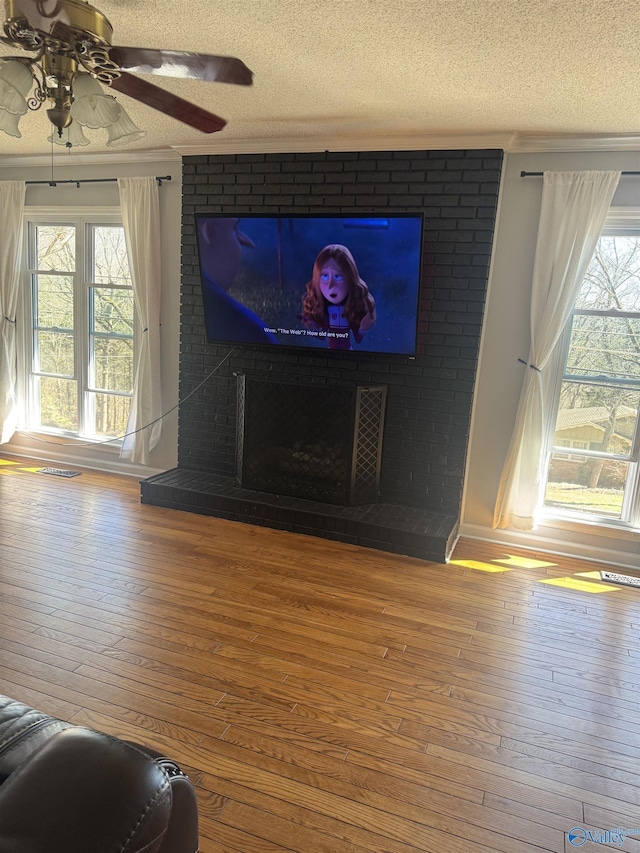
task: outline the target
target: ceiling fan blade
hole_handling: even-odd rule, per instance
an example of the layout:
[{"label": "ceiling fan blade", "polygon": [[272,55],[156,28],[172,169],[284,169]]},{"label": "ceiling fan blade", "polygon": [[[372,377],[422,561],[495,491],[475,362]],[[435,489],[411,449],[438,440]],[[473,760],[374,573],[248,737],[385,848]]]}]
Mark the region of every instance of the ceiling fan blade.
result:
[{"label": "ceiling fan blade", "polygon": [[113,46],[109,50],[110,59],[121,68],[136,72],[175,77],[191,77],[211,82],[215,81],[240,85],[252,85],[253,74],[242,61],[237,58],[168,50]]},{"label": "ceiling fan blade", "polygon": [[221,130],[226,124],[225,120],[155,85],[122,71],[122,75],[114,79],[111,84],[111,88],[126,95],[205,133],[211,133]]}]

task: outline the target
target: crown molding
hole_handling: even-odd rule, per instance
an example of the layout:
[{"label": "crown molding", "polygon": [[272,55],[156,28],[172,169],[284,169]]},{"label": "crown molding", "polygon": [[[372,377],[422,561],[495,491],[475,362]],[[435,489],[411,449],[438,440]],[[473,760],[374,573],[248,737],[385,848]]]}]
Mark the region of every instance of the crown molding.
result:
[{"label": "crown molding", "polygon": [[[177,145],[155,150],[136,149],[127,151],[60,153],[53,161],[54,168],[103,166],[126,166],[144,163],[179,162],[182,157],[204,155],[296,153],[372,151],[498,149],[510,154],[531,153],[640,152],[640,134],[543,135],[511,132],[397,136],[378,136],[374,135],[343,137],[336,136],[240,139],[228,139],[211,136],[196,144]],[[51,155],[0,155],[0,168],[51,167]]]},{"label": "crown molding", "polygon": [[183,156],[265,153],[303,153],[333,151],[337,152],[358,151],[412,150],[501,149],[507,153],[596,152],[640,152],[640,134],[605,134],[544,135],[512,132],[498,132],[437,135],[393,136],[314,137],[240,140],[211,138],[197,144],[173,147]]},{"label": "crown molding", "polygon": [[640,134],[599,134],[544,136],[533,134],[527,134],[515,133],[507,153],[544,153],[617,152],[640,152]]},{"label": "crown molding", "polygon": [[376,151],[425,150],[482,149],[497,149],[508,150],[514,138],[514,133],[495,133],[400,136],[378,136],[371,134],[364,136],[336,137],[316,137],[241,139],[208,139],[200,143],[173,147],[182,156],[270,153],[298,153]]},{"label": "crown molding", "polygon": [[[58,170],[70,167],[89,167],[106,165],[115,166],[128,166],[132,164],[169,162],[179,163],[181,159],[180,154],[172,148],[156,150],[135,150],[112,152],[84,152],[72,153],[62,152],[53,159],[53,168]],[[52,164],[51,154],[45,155],[8,155],[0,156],[0,167],[9,168],[26,168],[43,166],[51,168]]]}]

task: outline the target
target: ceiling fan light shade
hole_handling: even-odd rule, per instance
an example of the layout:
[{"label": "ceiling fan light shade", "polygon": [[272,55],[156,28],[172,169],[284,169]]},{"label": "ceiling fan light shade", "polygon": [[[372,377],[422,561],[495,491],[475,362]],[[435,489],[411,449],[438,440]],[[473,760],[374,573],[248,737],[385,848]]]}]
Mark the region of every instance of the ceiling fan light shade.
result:
[{"label": "ceiling fan light shade", "polygon": [[2,92],[2,106],[10,111],[23,114],[27,111],[26,98],[33,84],[32,74],[25,64],[16,60],[8,60],[0,63],[0,92]]},{"label": "ceiling fan light shade", "polygon": [[61,137],[56,130],[48,137],[48,141],[58,145],[72,148],[85,146],[90,144],[90,140],[84,135],[81,125],[77,122],[73,121],[70,125],[64,129]]},{"label": "ceiling fan light shade", "polygon": [[74,100],[71,106],[71,115],[73,120],[86,127],[93,129],[108,127],[119,120],[122,109],[112,96],[105,94],[100,85],[90,74],[82,72],[75,75],[73,82],[73,90]]},{"label": "ceiling fan light shade", "polygon": [[8,135],[18,138],[22,137],[18,127],[19,120],[21,116],[18,114],[8,112],[0,107],[0,129]]},{"label": "ceiling fan light shade", "polygon": [[130,143],[144,137],[147,133],[135,125],[123,107],[120,105],[120,115],[116,122],[108,126],[107,130],[108,134],[107,147],[116,147]]},{"label": "ceiling fan light shade", "polygon": [[31,73],[23,63],[13,60],[0,63],[0,130],[16,138],[22,138],[18,127],[19,118],[28,111],[26,96],[31,88],[33,81]]}]

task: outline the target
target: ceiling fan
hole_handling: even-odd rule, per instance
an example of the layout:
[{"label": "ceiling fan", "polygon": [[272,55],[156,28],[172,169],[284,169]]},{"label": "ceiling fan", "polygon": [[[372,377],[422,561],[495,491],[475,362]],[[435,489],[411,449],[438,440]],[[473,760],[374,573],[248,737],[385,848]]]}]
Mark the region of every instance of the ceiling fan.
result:
[{"label": "ceiling fan", "polygon": [[[60,136],[75,120],[86,124],[74,111],[74,81],[78,91],[93,87],[100,89],[94,81],[101,83],[205,133],[220,131],[226,124],[225,120],[135,75],[139,73],[190,78],[242,85],[252,85],[252,72],[238,58],[169,50],[111,45],[113,27],[104,14],[84,0],[5,0],[6,18],[0,43],[35,53],[33,57],[22,56],[0,57],[0,93],[16,88],[1,104],[9,113],[39,108],[47,99],[54,105],[46,113]],[[0,123],[0,128],[17,137],[17,116],[9,116],[15,119],[15,132]],[[35,83],[33,97],[26,101],[25,96]],[[11,74],[1,72],[11,64]],[[25,68],[33,79],[26,80]]]}]

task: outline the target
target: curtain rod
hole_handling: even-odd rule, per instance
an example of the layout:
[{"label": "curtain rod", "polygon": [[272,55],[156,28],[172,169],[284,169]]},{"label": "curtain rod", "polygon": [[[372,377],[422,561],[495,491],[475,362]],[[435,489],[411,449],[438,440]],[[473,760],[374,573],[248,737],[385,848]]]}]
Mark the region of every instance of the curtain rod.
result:
[{"label": "curtain rod", "polygon": [[[54,187],[60,184],[75,184],[78,188],[80,184],[87,183],[117,182],[118,178],[104,178],[102,179],[85,179],[75,180],[71,179],[65,180],[54,180],[26,181],[25,185],[48,185]],[[173,178],[169,175],[154,178],[160,187],[163,181],[171,181]]]},{"label": "curtain rod", "polygon": [[[520,176],[521,178],[528,177],[540,177],[544,175],[544,172],[533,172],[521,171]],[[623,176],[627,176],[640,175],[640,171],[622,171],[621,174]]]}]

